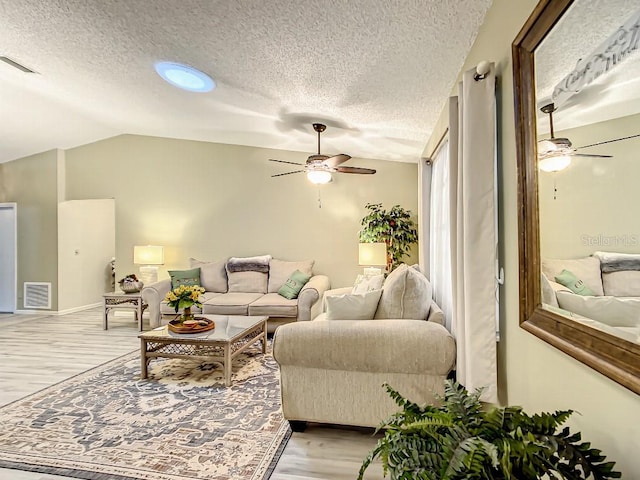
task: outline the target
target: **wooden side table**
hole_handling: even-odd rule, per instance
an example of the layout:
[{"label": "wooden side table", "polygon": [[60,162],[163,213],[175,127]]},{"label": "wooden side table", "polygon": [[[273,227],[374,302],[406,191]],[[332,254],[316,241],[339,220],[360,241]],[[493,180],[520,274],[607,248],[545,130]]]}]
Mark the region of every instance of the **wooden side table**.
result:
[{"label": "wooden side table", "polygon": [[133,293],[115,292],[112,292],[103,294],[104,303],[103,324],[103,329],[108,330],[108,315],[111,310],[123,309],[126,310],[132,310],[135,312],[136,320],[139,325],[139,330],[143,331],[143,312],[148,306],[143,300],[140,292]]}]

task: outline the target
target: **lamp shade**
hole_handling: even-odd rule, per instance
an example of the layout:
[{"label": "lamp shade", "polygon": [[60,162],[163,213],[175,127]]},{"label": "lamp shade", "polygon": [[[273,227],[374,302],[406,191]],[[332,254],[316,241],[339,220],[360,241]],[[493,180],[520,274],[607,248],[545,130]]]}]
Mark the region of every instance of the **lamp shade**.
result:
[{"label": "lamp shade", "polygon": [[555,172],[563,170],[569,166],[571,162],[571,157],[567,155],[562,155],[558,156],[551,156],[538,161],[539,167],[542,171],[549,172]]},{"label": "lamp shade", "polygon": [[161,246],[154,246],[148,245],[146,246],[134,246],[134,264],[145,265],[160,265],[164,264],[164,248]]},{"label": "lamp shade", "polygon": [[309,170],[306,174],[307,178],[311,183],[316,184],[325,184],[331,182],[332,178],[330,171],[320,170]]},{"label": "lamp shade", "polygon": [[386,245],[383,241],[379,243],[359,243],[359,266],[374,266],[378,265],[381,266],[387,264],[387,252]]}]

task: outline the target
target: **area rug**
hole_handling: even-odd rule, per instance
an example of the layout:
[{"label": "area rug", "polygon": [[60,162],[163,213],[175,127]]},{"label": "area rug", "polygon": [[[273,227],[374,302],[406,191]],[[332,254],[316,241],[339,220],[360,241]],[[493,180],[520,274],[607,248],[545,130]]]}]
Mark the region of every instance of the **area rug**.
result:
[{"label": "area rug", "polygon": [[151,361],[148,380],[140,380],[139,352],[131,353],[0,408],[0,467],[97,480],[170,480],[193,479],[222,480],[264,480],[268,478],[291,433],[288,424],[281,416],[278,367],[270,354],[252,353],[250,349],[234,359],[232,387],[225,387],[222,368],[218,363],[200,363],[196,360],[160,359]]}]

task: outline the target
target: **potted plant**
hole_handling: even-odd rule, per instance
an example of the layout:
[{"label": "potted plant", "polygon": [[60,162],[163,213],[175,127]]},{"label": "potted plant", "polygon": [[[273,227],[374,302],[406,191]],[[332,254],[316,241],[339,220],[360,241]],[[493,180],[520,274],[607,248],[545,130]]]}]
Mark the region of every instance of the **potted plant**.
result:
[{"label": "potted plant", "polygon": [[410,253],[411,246],[417,243],[418,237],[416,225],[411,218],[411,212],[398,205],[393,206],[389,211],[382,208],[382,204],[373,204],[367,203],[364,207],[370,211],[361,221],[362,228],[359,233],[359,241],[364,243],[375,242],[383,242],[387,244],[388,268],[389,272],[401,262],[402,257]]},{"label": "potted plant", "polygon": [[479,400],[481,389],[470,395],[460,384],[448,381],[445,388],[445,397],[441,406],[420,406],[407,400],[389,386],[385,386],[390,395],[402,409],[377,428],[384,431],[384,436],[362,464],[358,479],[362,479],[365,471],[375,458],[381,458],[385,478],[389,473],[391,479],[411,480],[416,479],[432,480],[459,479],[515,480],[561,479],[570,480],[603,480],[622,477],[620,473],[613,470],[615,462],[605,462],[605,456],[587,442],[582,442],[580,433],[571,434],[568,427],[558,428],[573,414],[571,410],[528,416],[519,406],[486,409]]},{"label": "potted plant", "polygon": [[200,296],[206,291],[202,286],[180,285],[166,293],[164,299],[170,307],[174,308],[175,312],[178,313],[179,309],[183,308],[183,313],[175,319],[181,323],[194,320],[194,315],[191,311],[191,306],[202,307]]}]

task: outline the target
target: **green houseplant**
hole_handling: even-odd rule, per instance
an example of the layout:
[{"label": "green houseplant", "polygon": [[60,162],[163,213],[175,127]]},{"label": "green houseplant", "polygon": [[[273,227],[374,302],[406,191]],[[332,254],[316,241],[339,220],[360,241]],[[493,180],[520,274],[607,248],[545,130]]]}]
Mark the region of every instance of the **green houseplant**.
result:
[{"label": "green houseplant", "polygon": [[391,480],[454,480],[463,479],[520,480],[556,479],[575,480],[621,478],[621,474],[613,470],[615,462],[605,462],[605,456],[587,442],[581,443],[581,433],[571,434],[568,427],[558,429],[574,411],[568,410],[529,416],[519,407],[494,408],[485,410],[479,399],[481,391],[470,394],[459,383],[447,382],[445,390],[445,397],[441,406],[420,406],[407,400],[389,386],[385,385],[390,395],[402,409],[381,425],[378,430],[384,430],[384,436],[364,461],[358,479],[362,479],[365,471],[375,458],[381,458],[385,477],[390,473]]},{"label": "green houseplant", "polygon": [[365,208],[370,212],[361,219],[362,228],[359,233],[359,241],[364,243],[383,242],[387,244],[388,266],[389,271],[396,267],[404,256],[410,253],[411,246],[417,243],[418,237],[416,225],[411,218],[411,212],[398,205],[393,206],[389,211],[382,208],[382,203],[374,204],[366,203]]}]

